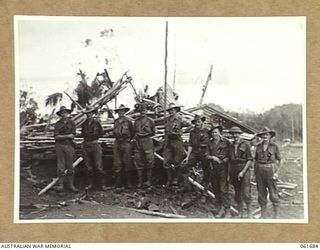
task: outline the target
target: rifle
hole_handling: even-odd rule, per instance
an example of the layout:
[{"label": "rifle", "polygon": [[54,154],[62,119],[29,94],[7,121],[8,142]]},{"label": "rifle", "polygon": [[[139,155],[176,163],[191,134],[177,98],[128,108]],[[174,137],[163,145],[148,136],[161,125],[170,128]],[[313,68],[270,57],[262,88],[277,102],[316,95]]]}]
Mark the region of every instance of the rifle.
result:
[{"label": "rifle", "polygon": [[[38,193],[38,197],[39,196],[46,192],[56,184],[60,178],[61,177],[55,177],[57,178],[53,178],[52,182],[51,182],[44,188]],[[73,169],[80,163],[83,159],[84,158],[80,157],[73,163]],[[68,173],[67,168],[64,172],[64,176],[68,175]]]}]

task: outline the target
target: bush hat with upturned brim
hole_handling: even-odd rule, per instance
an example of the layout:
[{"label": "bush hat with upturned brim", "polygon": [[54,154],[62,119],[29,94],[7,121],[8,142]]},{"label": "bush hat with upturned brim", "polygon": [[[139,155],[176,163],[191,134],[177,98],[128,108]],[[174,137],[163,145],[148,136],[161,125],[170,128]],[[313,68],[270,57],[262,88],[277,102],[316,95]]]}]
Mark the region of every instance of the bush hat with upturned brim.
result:
[{"label": "bush hat with upturned brim", "polygon": [[170,103],[168,108],[165,110],[168,111],[174,109],[178,110],[176,111],[178,112],[182,111],[181,110],[182,105],[178,105],[173,103]]},{"label": "bush hat with upturned brim", "polygon": [[126,112],[124,113],[126,113],[131,109],[127,107],[122,104],[117,108],[113,110],[115,111],[113,112],[118,113],[119,111],[123,111],[122,110]]},{"label": "bush hat with upturned brim", "polygon": [[260,132],[256,134],[259,138],[260,137],[264,134],[265,134],[269,133],[271,136],[271,138],[275,136],[276,135],[275,131],[272,130],[267,127],[264,127]]},{"label": "bush hat with upturned brim", "polygon": [[195,115],[194,119],[191,121],[192,125],[193,123],[194,125],[197,120],[201,120],[203,123],[206,119],[206,117],[198,115]]},{"label": "bush hat with upturned brim", "polygon": [[231,128],[228,132],[232,134],[237,134],[235,133],[239,134],[242,134],[243,132],[239,127],[235,126]]},{"label": "bush hat with upturned brim", "polygon": [[218,129],[220,132],[220,134],[223,130],[223,127],[221,125],[217,124],[212,124],[210,131],[211,134],[214,129]]},{"label": "bush hat with upturned brim", "polygon": [[71,112],[71,110],[66,108],[65,106],[61,106],[59,111],[56,112],[57,115],[61,116],[62,111],[63,112],[67,112],[69,115]]}]

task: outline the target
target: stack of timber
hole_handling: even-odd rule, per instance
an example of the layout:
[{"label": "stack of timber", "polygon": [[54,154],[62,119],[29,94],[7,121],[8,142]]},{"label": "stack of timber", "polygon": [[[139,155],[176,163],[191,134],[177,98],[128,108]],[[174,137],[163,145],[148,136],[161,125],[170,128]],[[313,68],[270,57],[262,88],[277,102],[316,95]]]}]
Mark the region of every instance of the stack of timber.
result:
[{"label": "stack of timber", "polygon": [[[164,137],[164,126],[165,114],[164,107],[168,105],[168,101],[172,102],[176,102],[177,94],[173,92],[173,88],[168,88],[167,98],[167,103],[165,106],[164,93],[160,87],[154,96],[139,96],[133,85],[133,80],[126,72],[121,76],[119,80],[115,83],[97,100],[91,105],[99,110],[97,118],[100,119],[104,131],[104,135],[99,140],[103,150],[103,158],[112,159],[112,150],[114,139],[112,131],[113,129],[114,118],[106,118],[107,112],[104,107],[109,102],[117,97],[117,95],[129,85],[133,89],[133,93],[137,102],[143,102],[147,104],[148,110],[148,116],[154,119],[156,126],[156,134],[154,137],[155,147],[161,155],[162,144]],[[56,158],[55,150],[54,129],[54,122],[47,122],[49,123],[34,124],[27,126],[22,130],[26,131],[20,135],[20,145],[21,159],[26,160],[38,159],[36,160],[46,159],[51,160]],[[81,137],[81,125],[88,118],[81,108],[76,114],[72,114],[71,117],[75,122],[77,127],[75,141],[75,147],[77,158],[82,155],[81,145],[83,140]],[[187,144],[189,137],[189,132],[192,127],[191,119],[199,112],[199,108],[186,110],[181,110],[180,114],[185,121],[191,126],[183,128],[183,141]],[[228,136],[228,131],[229,127],[236,125],[242,128],[246,128],[246,139],[251,139],[256,131],[243,124],[226,116],[221,116],[223,125],[231,125],[225,128],[225,135]],[[136,110],[132,110],[126,115],[134,121],[140,115]],[[205,124],[206,128],[210,128],[211,117],[207,117]]]}]

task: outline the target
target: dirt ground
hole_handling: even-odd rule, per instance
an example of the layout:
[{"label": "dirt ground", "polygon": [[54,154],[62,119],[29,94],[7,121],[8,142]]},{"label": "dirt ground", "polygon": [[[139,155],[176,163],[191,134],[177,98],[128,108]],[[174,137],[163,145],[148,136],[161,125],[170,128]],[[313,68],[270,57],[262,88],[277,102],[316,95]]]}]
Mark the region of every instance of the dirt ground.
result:
[{"label": "dirt ground", "polygon": [[[106,191],[97,190],[89,191],[86,190],[85,176],[81,170],[84,166],[79,167],[80,171],[76,174],[76,186],[81,190],[77,194],[66,192],[58,193],[52,189],[38,197],[38,192],[49,183],[55,175],[55,162],[51,161],[44,162],[30,162],[22,164],[21,168],[20,187],[20,205],[19,216],[20,220],[80,219],[100,219],[149,218],[155,219],[162,217],[149,215],[134,211],[130,208],[185,216],[188,218],[206,218],[213,219],[217,209],[215,205],[215,200],[195,189],[190,192],[179,192],[179,189],[174,187],[169,189],[163,187],[164,180],[160,166],[155,166],[159,169],[155,171],[154,187],[148,189],[128,189],[124,188],[110,189]],[[303,196],[303,186],[302,147],[287,147],[283,149],[283,156],[287,159],[279,175],[279,179],[284,182],[296,183],[298,185],[293,189],[278,190],[281,194],[281,206],[279,219],[303,219],[304,215]],[[259,208],[257,201],[257,195],[256,186],[252,185],[252,203],[253,211]],[[269,202],[269,207],[268,211],[271,219],[272,206]],[[230,187],[231,197],[233,193],[232,187]],[[113,181],[109,178],[110,187]],[[239,218],[234,212],[234,218]],[[258,217],[259,213],[255,215]]]}]

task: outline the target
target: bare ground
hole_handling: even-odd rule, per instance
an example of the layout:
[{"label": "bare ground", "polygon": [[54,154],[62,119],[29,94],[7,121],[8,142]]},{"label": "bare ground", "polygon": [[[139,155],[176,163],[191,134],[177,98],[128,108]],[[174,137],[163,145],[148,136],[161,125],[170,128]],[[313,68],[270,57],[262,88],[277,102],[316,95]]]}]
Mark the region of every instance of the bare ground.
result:
[{"label": "bare ground", "polygon": [[[31,167],[21,166],[20,195],[20,207],[19,216],[21,220],[27,220],[74,219],[100,219],[149,218],[161,218],[157,216],[146,215],[126,208],[135,208],[166,213],[183,215],[189,218],[206,218],[213,219],[216,212],[215,204],[213,199],[195,190],[192,192],[184,193],[178,192],[177,188],[166,189],[162,187],[163,178],[152,188],[147,190],[118,188],[105,191],[96,190],[86,192],[84,179],[80,172],[76,185],[80,188],[79,193],[75,194],[69,192],[57,193],[53,189],[40,196],[36,194],[51,181],[51,177],[55,175],[55,162],[33,162]],[[287,160],[282,169],[279,175],[280,180],[285,182],[296,183],[297,187],[292,190],[283,190],[293,196],[282,193],[281,198],[282,200],[279,219],[302,219],[304,215],[303,196],[303,188],[302,147],[288,147],[283,150],[284,156]],[[253,210],[258,209],[256,187],[252,185],[252,194],[253,200],[252,204]],[[271,219],[272,205],[268,212]],[[295,161],[300,158],[302,161]],[[33,179],[31,175],[35,175]],[[234,218],[238,218],[235,214]]]}]

